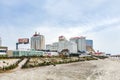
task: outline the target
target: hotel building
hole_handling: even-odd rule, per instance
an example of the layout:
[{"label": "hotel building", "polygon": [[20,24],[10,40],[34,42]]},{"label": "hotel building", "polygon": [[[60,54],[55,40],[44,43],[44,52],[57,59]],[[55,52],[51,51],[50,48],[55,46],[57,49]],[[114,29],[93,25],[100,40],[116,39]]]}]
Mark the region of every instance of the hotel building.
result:
[{"label": "hotel building", "polygon": [[83,51],[81,52],[86,51],[86,38],[82,36],[80,37],[76,37],[70,38],[70,41],[75,42],[77,45],[77,50],[79,51]]},{"label": "hotel building", "polygon": [[40,50],[46,49],[45,48],[45,37],[44,36],[39,34],[38,32],[38,35],[36,31],[35,33],[31,38],[31,49]]}]

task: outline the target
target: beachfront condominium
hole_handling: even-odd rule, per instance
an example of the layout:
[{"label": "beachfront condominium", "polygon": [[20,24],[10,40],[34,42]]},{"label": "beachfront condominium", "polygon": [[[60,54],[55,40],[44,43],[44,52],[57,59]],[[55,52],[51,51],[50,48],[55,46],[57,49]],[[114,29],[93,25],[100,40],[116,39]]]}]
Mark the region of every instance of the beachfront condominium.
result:
[{"label": "beachfront condominium", "polygon": [[63,36],[59,36],[58,41],[59,42],[53,42],[55,43],[46,45],[46,49],[49,50],[54,50],[60,52],[63,50],[67,49],[68,51],[69,49],[69,53],[75,53],[76,55],[77,51],[77,44],[74,42],[66,40],[67,39]]},{"label": "beachfront condominium", "polygon": [[35,32],[35,33],[31,38],[31,49],[40,50],[44,50],[45,48],[45,37],[44,36],[39,34],[40,33]]},{"label": "beachfront condominium", "polygon": [[72,41],[76,43],[77,45],[77,50],[82,52],[85,51],[86,51],[86,38],[82,36],[80,37],[74,37],[70,38],[70,41]]}]

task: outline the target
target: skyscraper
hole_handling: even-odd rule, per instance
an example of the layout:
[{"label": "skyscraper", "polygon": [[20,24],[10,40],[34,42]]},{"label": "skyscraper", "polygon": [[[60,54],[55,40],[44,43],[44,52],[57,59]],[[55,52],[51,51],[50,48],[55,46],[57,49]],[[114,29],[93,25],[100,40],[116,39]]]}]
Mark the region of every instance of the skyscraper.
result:
[{"label": "skyscraper", "polygon": [[77,50],[80,51],[86,51],[86,38],[82,36],[80,37],[76,37],[70,38],[70,41],[72,41],[76,43],[77,45]]},{"label": "skyscraper", "polygon": [[31,49],[40,50],[46,49],[45,48],[45,40],[44,36],[39,34],[40,33],[35,32],[35,33],[31,38]]},{"label": "skyscraper", "polygon": [[86,38],[82,36],[81,36],[78,41],[78,50],[84,52],[82,51],[86,51]]},{"label": "skyscraper", "polygon": [[95,50],[93,48],[93,40],[86,40],[86,51],[90,53],[95,53]]},{"label": "skyscraper", "polygon": [[86,40],[86,46],[93,48],[93,40]]}]

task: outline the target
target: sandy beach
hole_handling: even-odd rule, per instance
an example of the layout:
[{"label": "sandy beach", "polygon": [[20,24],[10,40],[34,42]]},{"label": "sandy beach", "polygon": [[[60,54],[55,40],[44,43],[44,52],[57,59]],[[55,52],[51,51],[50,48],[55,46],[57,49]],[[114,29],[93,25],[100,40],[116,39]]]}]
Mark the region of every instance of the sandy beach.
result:
[{"label": "sandy beach", "polygon": [[0,80],[120,80],[120,61],[118,60],[108,59],[104,59],[106,60],[96,60],[90,61],[78,62],[66,64],[62,64],[54,66],[53,65],[41,67],[26,69],[21,69],[14,71],[16,70],[6,73],[0,73]]}]

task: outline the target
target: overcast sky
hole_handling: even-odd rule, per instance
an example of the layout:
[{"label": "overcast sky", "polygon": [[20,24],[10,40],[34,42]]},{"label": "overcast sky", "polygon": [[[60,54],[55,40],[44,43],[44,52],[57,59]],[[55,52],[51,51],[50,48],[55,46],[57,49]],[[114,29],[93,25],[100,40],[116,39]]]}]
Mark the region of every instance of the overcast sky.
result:
[{"label": "overcast sky", "polygon": [[46,42],[46,44],[50,44],[58,41],[58,36],[63,35],[68,39],[71,37],[78,36],[84,36],[88,39],[92,39],[94,42],[94,48],[95,50],[99,50],[103,52],[116,54],[120,53],[120,0],[0,0],[0,36],[2,39],[2,45],[4,46],[8,46],[10,50],[11,49],[15,49],[15,45],[19,37],[20,38],[30,38],[36,31],[45,36]]}]

